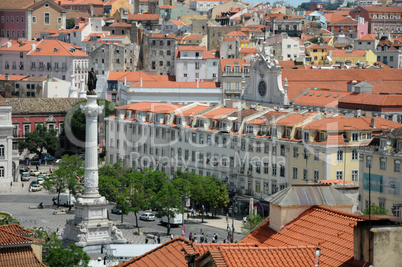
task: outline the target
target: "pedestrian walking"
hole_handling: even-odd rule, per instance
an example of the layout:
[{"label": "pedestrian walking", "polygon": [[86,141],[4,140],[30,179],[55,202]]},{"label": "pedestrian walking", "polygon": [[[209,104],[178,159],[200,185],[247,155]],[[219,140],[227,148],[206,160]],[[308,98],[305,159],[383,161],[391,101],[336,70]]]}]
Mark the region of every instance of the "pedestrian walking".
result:
[{"label": "pedestrian walking", "polygon": [[29,187],[29,192],[32,192],[32,186]]},{"label": "pedestrian walking", "polygon": [[145,240],[145,244],[148,244],[149,241],[147,236],[146,238]]},{"label": "pedestrian walking", "polygon": [[235,226],[236,225],[232,224],[232,231],[234,234],[235,230]]},{"label": "pedestrian walking", "polygon": [[213,235],[212,239],[212,243],[215,243],[215,237]]},{"label": "pedestrian walking", "polygon": [[39,168],[39,165],[36,165],[36,169],[38,172]]},{"label": "pedestrian walking", "polygon": [[197,243],[197,234],[194,234],[193,241],[195,243]]},{"label": "pedestrian walking", "polygon": [[157,240],[156,235],[154,235],[153,240],[154,244],[156,244]]},{"label": "pedestrian walking", "polygon": [[10,191],[12,188],[12,180],[10,183]]},{"label": "pedestrian walking", "polygon": [[160,234],[159,236],[158,234],[157,241],[159,245],[161,242]]},{"label": "pedestrian walking", "polygon": [[49,173],[52,173],[52,169],[53,168],[49,167]]},{"label": "pedestrian walking", "polygon": [[218,243],[218,235],[217,234],[213,234],[215,235],[215,242]]},{"label": "pedestrian walking", "polygon": [[230,224],[228,220],[227,223],[227,231],[230,231]]},{"label": "pedestrian walking", "polygon": [[208,243],[208,235],[206,235],[205,238],[205,243]]},{"label": "pedestrian walking", "polygon": [[205,237],[204,238],[204,233],[201,233],[200,238],[200,243],[204,243]]},{"label": "pedestrian walking", "polygon": [[172,241],[174,237],[172,233],[170,237],[171,239]]},{"label": "pedestrian walking", "polygon": [[233,243],[233,235],[231,235],[230,238],[230,243]]},{"label": "pedestrian walking", "polygon": [[230,220],[229,219],[229,216],[227,212],[226,217],[226,221]]},{"label": "pedestrian walking", "polygon": [[190,232],[189,236],[189,240],[192,241],[192,233]]}]

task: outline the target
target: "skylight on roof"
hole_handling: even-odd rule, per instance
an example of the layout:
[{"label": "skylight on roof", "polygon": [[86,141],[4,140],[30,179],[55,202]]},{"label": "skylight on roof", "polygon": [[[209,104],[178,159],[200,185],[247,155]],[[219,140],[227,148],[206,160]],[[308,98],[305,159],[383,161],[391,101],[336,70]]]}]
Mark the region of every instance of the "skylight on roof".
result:
[{"label": "skylight on roof", "polygon": [[320,92],[317,96],[318,97],[322,95]]},{"label": "skylight on roof", "polygon": [[335,97],[333,98],[337,98],[339,95],[339,94],[337,94],[333,96]]},{"label": "skylight on roof", "polygon": [[310,96],[313,96],[314,94],[315,93],[310,93]]},{"label": "skylight on roof", "polygon": [[328,94],[324,97],[329,97],[331,95],[329,94]]}]

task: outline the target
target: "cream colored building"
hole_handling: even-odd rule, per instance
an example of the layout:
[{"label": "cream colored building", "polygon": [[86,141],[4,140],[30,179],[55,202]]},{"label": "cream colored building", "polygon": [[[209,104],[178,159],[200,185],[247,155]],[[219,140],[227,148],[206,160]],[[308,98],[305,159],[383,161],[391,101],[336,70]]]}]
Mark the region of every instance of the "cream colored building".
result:
[{"label": "cream colored building", "polygon": [[[360,166],[361,172],[359,177],[360,181],[360,193],[361,197],[360,201],[361,211],[369,207],[369,202],[373,203],[388,210],[388,214],[401,217],[402,198],[402,175],[401,171],[402,151],[402,127],[392,131],[376,136],[368,146],[359,150],[360,156]],[[371,193],[371,200],[369,197],[369,188]],[[371,188],[368,187],[371,183]]]}]

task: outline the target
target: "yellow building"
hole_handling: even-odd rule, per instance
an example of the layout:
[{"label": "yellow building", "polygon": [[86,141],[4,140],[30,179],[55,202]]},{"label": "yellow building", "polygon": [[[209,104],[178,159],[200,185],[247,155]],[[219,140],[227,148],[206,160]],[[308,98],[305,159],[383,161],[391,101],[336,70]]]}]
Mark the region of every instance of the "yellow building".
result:
[{"label": "yellow building", "polygon": [[292,116],[292,121],[284,123],[282,119],[277,122],[278,129],[282,134],[284,143],[288,152],[288,156],[289,184],[296,184],[312,182],[316,182],[319,180],[337,180],[358,182],[359,176],[359,156],[358,149],[371,141],[373,135],[379,133],[383,132],[382,125],[387,129],[398,128],[400,124],[381,118],[356,117],[352,118],[336,117],[318,119],[317,113],[308,113],[303,114],[304,118]]},{"label": "yellow building", "polygon": [[307,64],[318,65],[322,65],[324,60],[326,60],[331,50],[335,50],[335,48],[331,46],[326,44],[322,44],[318,45],[319,44],[314,44],[307,47],[306,48],[306,62]]},{"label": "yellow building", "polygon": [[[401,217],[402,197],[402,175],[401,171],[402,151],[402,127],[389,132],[379,135],[373,139],[369,146],[358,151],[361,153],[360,164],[361,171],[360,176],[360,205],[362,210],[369,207],[369,202],[373,203],[388,210],[388,214]],[[371,193],[371,198],[369,198],[369,188]],[[368,187],[371,183],[371,188]]]},{"label": "yellow building", "polygon": [[367,65],[373,65],[377,60],[377,56],[370,50],[333,50],[332,53],[331,60],[332,58],[332,63],[336,63],[337,61],[341,61],[347,63],[355,65],[359,62],[363,62]]}]

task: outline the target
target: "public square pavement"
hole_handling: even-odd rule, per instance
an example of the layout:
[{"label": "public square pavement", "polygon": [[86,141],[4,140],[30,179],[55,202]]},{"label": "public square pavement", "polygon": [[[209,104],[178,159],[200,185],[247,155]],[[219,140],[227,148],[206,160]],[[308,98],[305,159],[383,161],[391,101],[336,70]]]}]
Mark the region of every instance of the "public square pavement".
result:
[{"label": "public square pavement", "polygon": [[[28,229],[32,229],[42,227],[45,231],[54,232],[58,229],[61,236],[67,220],[74,218],[74,208],[68,213],[61,215],[53,215],[53,211],[58,208],[52,203],[52,199],[56,194],[44,190],[37,192],[29,192],[29,186],[30,180],[26,182],[14,182],[12,187],[8,186],[0,187],[0,211],[11,213],[13,217],[19,221],[22,226]],[[121,215],[110,214],[110,211],[113,206],[111,203],[108,207],[109,213],[109,218],[114,221],[121,230],[128,242],[136,244],[144,244],[147,236],[149,239],[149,243],[153,243],[153,235],[160,235],[162,244],[171,238],[168,236],[166,227],[159,224],[159,218],[152,222],[146,222],[138,220],[141,231],[140,235],[133,234],[138,231],[135,227],[135,217],[133,213],[123,216],[123,223],[121,223]],[[222,215],[213,218],[209,217],[204,219],[204,224],[200,217],[188,218],[185,213],[185,237],[188,238],[189,233],[195,233],[199,236],[201,232],[208,236],[208,242],[212,242],[212,236],[214,233],[218,234],[218,241],[221,242],[228,236],[226,216]],[[234,241],[240,241],[244,236],[241,232],[241,227],[242,223],[241,219],[234,219],[235,229]],[[174,237],[182,236],[182,227],[171,227],[171,233]],[[43,201],[44,209],[31,209],[30,206],[35,207]],[[49,165],[40,167],[39,171],[49,171]],[[230,228],[232,225],[232,218],[229,218]],[[143,213],[139,212],[138,217]],[[31,177],[31,181],[36,178]],[[67,212],[69,208],[64,208]],[[62,207],[57,210],[61,211]]]}]

